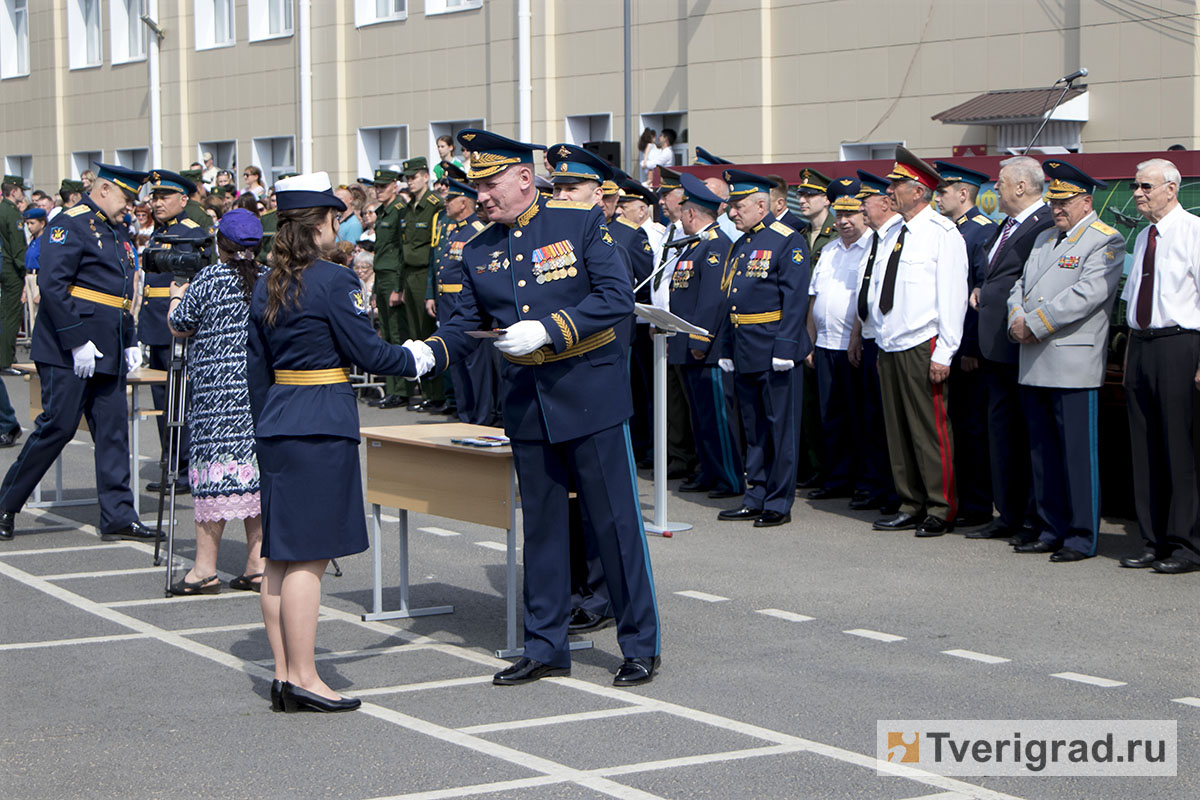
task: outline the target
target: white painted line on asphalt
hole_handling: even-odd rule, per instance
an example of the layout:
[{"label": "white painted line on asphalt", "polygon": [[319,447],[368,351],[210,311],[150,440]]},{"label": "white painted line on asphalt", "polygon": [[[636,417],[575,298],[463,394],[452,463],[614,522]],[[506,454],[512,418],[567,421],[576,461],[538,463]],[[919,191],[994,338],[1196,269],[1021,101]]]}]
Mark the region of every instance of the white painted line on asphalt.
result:
[{"label": "white painted line on asphalt", "polygon": [[486,548],[502,552],[507,551],[507,545],[503,543],[488,541],[478,541],[473,544]]},{"label": "white painted line on asphalt", "polygon": [[1188,697],[1177,698],[1172,700],[1172,702],[1195,707],[1200,707],[1200,698],[1188,696]]},{"label": "white painted line on asphalt", "polygon": [[593,771],[597,774],[609,776],[633,774],[643,772],[707,764],[752,758],[790,754],[805,751],[805,747],[801,745],[774,745],[772,746],[751,748],[668,759],[602,768]]},{"label": "white painted line on asphalt", "polygon": [[423,527],[418,529],[419,531],[442,537],[456,537],[462,535],[458,532],[438,527]]},{"label": "white painted line on asphalt", "polygon": [[456,729],[464,733],[477,734],[544,726],[558,724],[602,719],[654,712],[654,709],[636,706],[628,706],[620,708],[581,712],[512,721],[471,726]]},{"label": "white painted line on asphalt", "polygon": [[929,795],[923,795],[919,797],[909,798],[906,800],[969,800],[970,796],[957,792],[945,792]]},{"label": "white painted line on asphalt", "polygon": [[674,594],[680,596],[712,603],[727,601],[730,598],[721,596],[698,591],[688,590],[684,591],[678,591]]},{"label": "white painted line on asphalt", "polygon": [[345,693],[349,696],[360,698],[393,694],[406,693],[436,689],[491,683],[493,676],[482,676],[438,680],[352,691]]},{"label": "white painted line on asphalt", "polygon": [[164,604],[172,604],[234,599],[259,598],[258,594],[253,592],[224,592],[217,594],[177,596],[106,602],[98,604],[112,609]]},{"label": "white painted line on asphalt", "polygon": [[399,517],[391,514],[381,513],[380,517],[381,521],[383,521],[391,523],[395,523],[399,522]]},{"label": "white painted line on asphalt", "polygon": [[976,661],[988,664],[997,664],[1011,662],[1009,658],[994,656],[974,651],[961,649],[952,649],[941,652],[947,655],[953,656]]},{"label": "white painted line on asphalt", "polygon": [[564,780],[550,776],[536,777],[458,787],[399,795],[374,797],[369,800],[447,800],[481,794],[504,793],[550,785],[562,784]]},{"label": "white painted line on asphalt", "polygon": [[1105,688],[1111,688],[1126,685],[1125,682],[1119,681],[1073,672],[1052,673],[1052,677],[1058,678]]},{"label": "white painted line on asphalt", "polygon": [[[233,632],[260,629],[264,628],[263,622],[253,622],[255,623],[232,624],[228,625],[199,627],[180,629],[169,629],[174,633],[184,636],[193,636],[225,632]],[[324,621],[326,617],[320,616],[317,621]]]},{"label": "white painted line on asphalt", "polygon": [[[399,652],[407,652],[430,649],[430,645],[422,644],[411,644],[407,643],[402,645],[327,652],[323,653],[317,653],[314,658],[317,662],[349,658],[360,658],[364,656],[369,656],[393,654]],[[271,666],[274,662],[273,657],[250,662],[265,666]]]},{"label": "white painted line on asphalt", "polygon": [[770,608],[757,610],[756,613],[793,622],[800,622],[811,621],[815,619],[814,617],[778,609]]},{"label": "white painted line on asphalt", "polygon": [[125,641],[125,640],[147,638],[150,634],[138,633],[124,634],[54,640],[34,642],[24,642],[0,644],[0,651],[9,650],[18,650],[37,649],[50,647],[67,646]]},{"label": "white painted line on asphalt", "polygon": [[161,573],[165,567],[151,567],[105,570],[89,572],[66,573],[39,575],[42,579],[50,581],[89,578],[97,578],[154,572]]},{"label": "white painted line on asphalt", "polygon": [[88,550],[111,549],[115,548],[128,547],[136,548],[133,542],[116,542],[114,543],[106,543],[60,547],[52,547],[6,551],[0,552],[0,557],[6,557],[22,555],[33,555],[50,554],[64,552],[74,552]]},{"label": "white painted line on asphalt", "polygon": [[892,642],[903,641],[907,637],[866,629],[851,629],[843,631],[843,633],[857,636],[882,642]]}]

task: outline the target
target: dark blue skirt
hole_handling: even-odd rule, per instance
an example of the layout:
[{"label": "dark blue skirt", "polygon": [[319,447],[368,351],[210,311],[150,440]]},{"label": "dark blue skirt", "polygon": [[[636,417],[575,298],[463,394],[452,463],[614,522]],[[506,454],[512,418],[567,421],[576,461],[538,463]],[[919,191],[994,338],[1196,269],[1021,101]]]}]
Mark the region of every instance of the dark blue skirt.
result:
[{"label": "dark blue skirt", "polygon": [[340,557],[365,551],[370,546],[365,519],[358,442],[343,437],[314,435],[310,436],[261,438],[256,440],[261,489],[263,534],[262,556],[277,561],[309,561]]}]

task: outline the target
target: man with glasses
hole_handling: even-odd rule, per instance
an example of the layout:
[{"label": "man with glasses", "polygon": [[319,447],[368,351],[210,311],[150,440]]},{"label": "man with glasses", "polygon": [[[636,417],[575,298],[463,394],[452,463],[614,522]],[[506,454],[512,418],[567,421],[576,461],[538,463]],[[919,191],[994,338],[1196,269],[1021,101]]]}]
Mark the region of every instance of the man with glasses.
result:
[{"label": "man with glasses", "polygon": [[1092,192],[1107,185],[1065,162],[1051,159],[1042,166],[1051,183],[1046,193],[1055,225],[1040,234],[1008,299],[1009,337],[1020,344],[1018,380],[1030,438],[1033,489],[1041,530],[1037,540],[1015,547],[1017,553],[1050,553],[1051,563],[1076,562],[1096,555],[1100,509],[1098,470],[1098,390],[1104,378],[1110,315],[1124,261],[1124,240],[1115,229],[1101,222],[1093,209]]},{"label": "man with glasses", "polygon": [[1178,199],[1181,177],[1176,165],[1164,159],[1153,159],[1139,164],[1131,189],[1138,210],[1151,224],[1137,234],[1131,269],[1123,291],[1130,335],[1124,379],[1130,424],[1134,497],[1139,530],[1146,546],[1142,555],[1121,560],[1121,567],[1150,568],[1162,573],[1182,573],[1200,569],[1200,532],[1196,529],[1200,508],[1194,440],[1200,372],[1200,218],[1184,210]]}]

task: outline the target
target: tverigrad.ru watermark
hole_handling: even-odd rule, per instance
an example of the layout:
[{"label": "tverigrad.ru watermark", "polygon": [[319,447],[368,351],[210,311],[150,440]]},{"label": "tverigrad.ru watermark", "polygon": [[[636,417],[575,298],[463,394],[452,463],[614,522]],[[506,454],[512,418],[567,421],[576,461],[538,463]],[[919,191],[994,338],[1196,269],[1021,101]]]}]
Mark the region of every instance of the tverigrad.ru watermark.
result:
[{"label": "tverigrad.ru watermark", "polygon": [[949,776],[1175,776],[1177,772],[1177,720],[880,720],[877,724],[877,754],[879,774],[896,774],[888,765],[900,765]]}]

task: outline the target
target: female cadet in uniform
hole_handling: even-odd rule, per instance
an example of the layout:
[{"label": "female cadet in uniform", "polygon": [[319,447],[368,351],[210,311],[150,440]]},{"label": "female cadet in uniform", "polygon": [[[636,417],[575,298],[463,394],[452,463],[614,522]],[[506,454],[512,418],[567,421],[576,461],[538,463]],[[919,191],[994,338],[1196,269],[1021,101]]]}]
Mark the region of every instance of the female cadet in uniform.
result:
[{"label": "female cadet in uniform", "polygon": [[367,319],[368,302],[353,271],[321,258],[336,243],[337,213],[346,209],[334,195],[327,174],[320,172],[281,180],[276,184],[278,220],[268,274],[257,282],[251,303],[247,355],[251,409],[255,421],[263,516],[262,555],[268,560],[261,590],[263,616],[276,665],[271,704],[275,710],[347,711],[359,707],[360,700],[340,698],[317,674],[313,656],[322,577],[329,559],[361,552],[368,548],[358,451],[359,425],[354,391],[347,380],[352,362],[375,374],[415,377],[419,372],[415,355],[403,346],[388,345],[375,332]]}]

